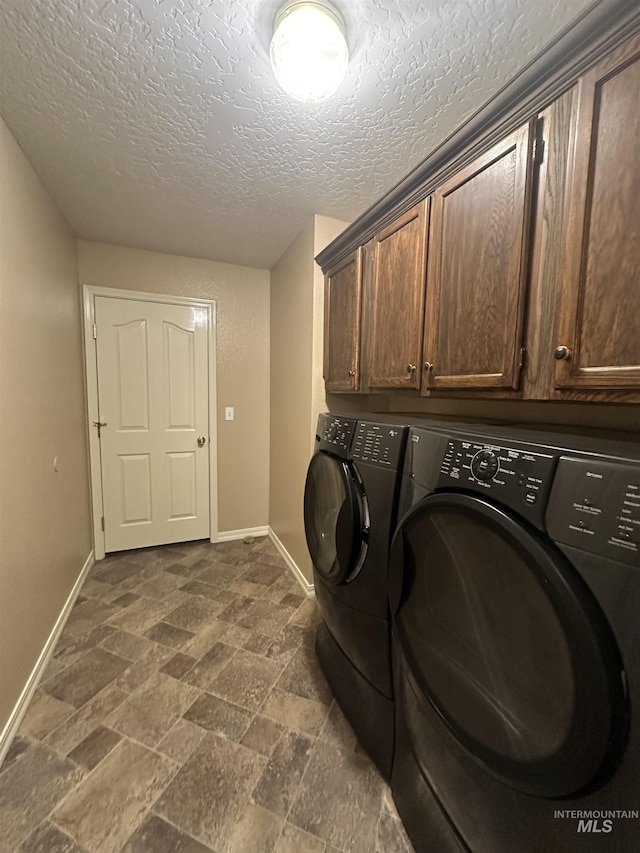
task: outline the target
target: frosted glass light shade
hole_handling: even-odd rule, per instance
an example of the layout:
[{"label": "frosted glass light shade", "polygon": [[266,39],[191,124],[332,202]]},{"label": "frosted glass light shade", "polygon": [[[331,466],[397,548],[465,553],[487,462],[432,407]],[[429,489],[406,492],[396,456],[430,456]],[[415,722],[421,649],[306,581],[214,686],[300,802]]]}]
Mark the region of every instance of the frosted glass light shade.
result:
[{"label": "frosted glass light shade", "polygon": [[282,7],[276,16],[270,50],[271,63],[277,80],[283,89],[294,99],[306,102],[317,102],[326,100],[337,90],[345,75],[349,58],[343,21],[336,9],[324,0],[293,0]]}]

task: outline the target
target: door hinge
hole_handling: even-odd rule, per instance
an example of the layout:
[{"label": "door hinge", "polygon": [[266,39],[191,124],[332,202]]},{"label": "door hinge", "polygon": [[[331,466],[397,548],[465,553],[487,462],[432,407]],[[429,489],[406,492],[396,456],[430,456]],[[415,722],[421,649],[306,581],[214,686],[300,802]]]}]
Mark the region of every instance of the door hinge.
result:
[{"label": "door hinge", "polygon": [[520,371],[525,366],[526,360],[526,349],[525,347],[521,347],[520,352],[520,356],[519,367]]},{"label": "door hinge", "polygon": [[96,340],[97,340],[97,325],[95,322],[93,325],[93,339]]},{"label": "door hinge", "polygon": [[105,520],[103,515],[101,518],[101,528],[104,533],[105,530]]},{"label": "door hinge", "polygon": [[543,138],[535,137],[533,145],[533,161],[534,165],[540,165],[544,161],[545,149],[545,143]]}]

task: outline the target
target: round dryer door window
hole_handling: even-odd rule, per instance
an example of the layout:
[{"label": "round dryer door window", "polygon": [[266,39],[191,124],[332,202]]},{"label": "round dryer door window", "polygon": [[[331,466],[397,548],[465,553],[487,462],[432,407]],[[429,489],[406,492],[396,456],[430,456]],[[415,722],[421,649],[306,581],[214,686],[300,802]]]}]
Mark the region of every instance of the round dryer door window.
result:
[{"label": "round dryer door window", "polygon": [[469,494],[434,494],[421,502],[404,519],[394,541],[391,563],[391,590],[394,631],[416,691],[436,713],[435,717],[474,760],[512,787],[538,796],[559,797],[597,786],[614,767],[626,740],[627,702],[621,661],[613,635],[597,602],[576,571],[553,545],[545,541],[540,534],[491,504]]},{"label": "round dryer door window", "polygon": [[323,452],[319,452],[312,458],[307,474],[304,498],[304,517],[306,538],[313,565],[323,579],[333,585],[345,583],[355,577],[363,561],[366,552],[368,527],[365,501],[358,478],[348,463]]}]

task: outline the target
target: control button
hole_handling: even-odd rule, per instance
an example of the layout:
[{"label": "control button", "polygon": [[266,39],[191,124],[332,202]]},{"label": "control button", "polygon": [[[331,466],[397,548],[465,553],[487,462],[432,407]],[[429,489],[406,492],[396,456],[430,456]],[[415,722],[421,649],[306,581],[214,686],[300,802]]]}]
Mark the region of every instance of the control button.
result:
[{"label": "control button", "polygon": [[526,477],[523,473],[519,474],[516,483],[517,481],[517,486],[522,487],[525,485],[526,481]]},{"label": "control button", "polygon": [[612,536],[609,540],[609,544],[614,546],[638,553],[638,545],[634,542],[625,540],[619,536]]},{"label": "control button", "polygon": [[489,450],[480,450],[474,456],[471,462],[471,471],[475,478],[480,481],[487,481],[494,478],[499,469],[499,462],[496,454]]},{"label": "control button", "polygon": [[535,504],[538,498],[537,493],[532,491],[528,491],[525,495],[524,499],[527,504],[531,505]]},{"label": "control button", "polygon": [[585,524],[584,522],[580,521],[578,525],[569,524],[569,530],[582,534],[588,535],[590,536],[594,535],[594,531]]}]

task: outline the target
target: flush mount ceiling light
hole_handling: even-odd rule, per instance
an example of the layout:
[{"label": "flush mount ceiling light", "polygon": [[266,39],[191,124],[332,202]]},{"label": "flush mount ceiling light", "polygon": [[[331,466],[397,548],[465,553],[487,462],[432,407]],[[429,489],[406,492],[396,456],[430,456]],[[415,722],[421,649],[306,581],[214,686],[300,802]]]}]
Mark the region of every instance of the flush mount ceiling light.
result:
[{"label": "flush mount ceiling light", "polygon": [[345,75],[349,59],[344,23],[337,9],[325,0],[290,0],[281,7],[274,20],[274,30],[270,48],[270,59],[276,78],[284,91],[297,100],[307,102],[319,102],[328,99],[337,89]]}]

